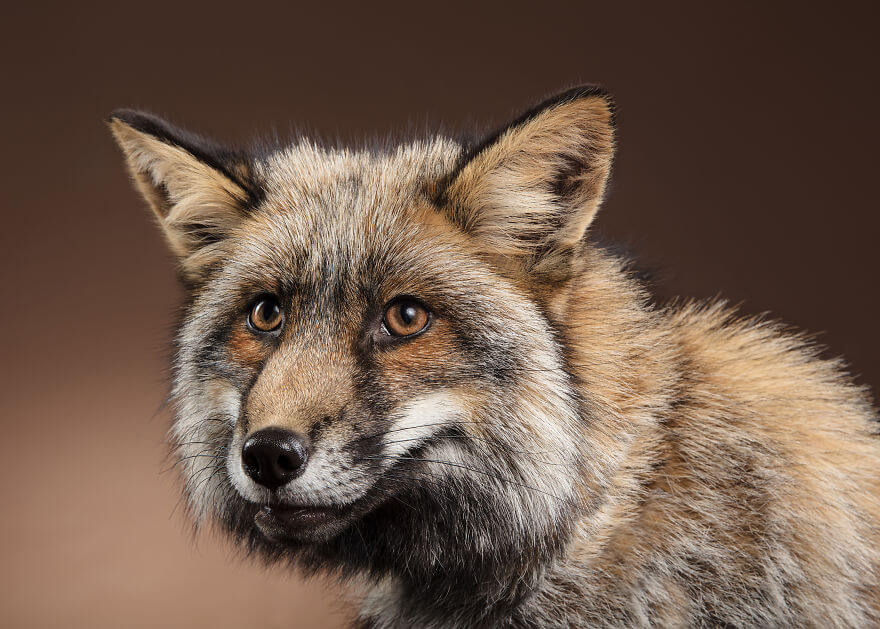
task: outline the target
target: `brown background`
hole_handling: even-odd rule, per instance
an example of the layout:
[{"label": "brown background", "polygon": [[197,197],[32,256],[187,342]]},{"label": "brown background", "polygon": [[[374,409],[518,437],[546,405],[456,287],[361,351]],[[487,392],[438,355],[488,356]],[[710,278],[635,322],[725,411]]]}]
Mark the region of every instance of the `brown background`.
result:
[{"label": "brown background", "polygon": [[566,8],[535,3],[530,11],[441,3],[425,6],[268,8],[252,3],[215,3],[207,10],[150,2],[85,10],[77,3],[5,10],[2,47],[2,262],[0,456],[3,513],[0,522],[0,625],[13,626],[333,627],[345,617],[329,588],[237,561],[226,545],[206,534],[194,541],[178,509],[174,474],[162,474],[167,412],[159,410],[166,388],[166,343],[179,295],[169,258],[143,204],[131,189],[102,120],[114,106],[141,106],[228,141],[294,125],[345,138],[439,121],[454,127],[497,122],[549,92],[583,81],[604,83],[619,102],[619,154],[612,193],[597,223],[603,236],[622,241],[662,275],[658,293],[706,297],[721,294],[753,313],[769,310],[795,325],[820,333],[833,354],[846,354],[862,383],[880,384],[880,335],[876,329],[878,103],[876,17],[852,5],[747,7],[742,3],[669,4],[580,3]]}]

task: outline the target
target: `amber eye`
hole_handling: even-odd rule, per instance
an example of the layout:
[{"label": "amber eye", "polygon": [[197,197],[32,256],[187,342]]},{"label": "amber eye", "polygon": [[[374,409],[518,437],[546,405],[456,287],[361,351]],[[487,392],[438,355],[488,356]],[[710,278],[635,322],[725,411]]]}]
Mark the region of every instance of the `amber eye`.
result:
[{"label": "amber eye", "polygon": [[283,312],[277,300],[273,297],[263,297],[256,301],[251,310],[248,317],[248,322],[253,329],[262,332],[271,332],[277,330],[281,325],[283,318]]},{"label": "amber eye", "polygon": [[419,332],[426,328],[429,322],[429,313],[422,305],[412,300],[403,299],[394,302],[387,308],[383,321],[384,326],[390,335],[397,337],[403,337],[410,336]]}]

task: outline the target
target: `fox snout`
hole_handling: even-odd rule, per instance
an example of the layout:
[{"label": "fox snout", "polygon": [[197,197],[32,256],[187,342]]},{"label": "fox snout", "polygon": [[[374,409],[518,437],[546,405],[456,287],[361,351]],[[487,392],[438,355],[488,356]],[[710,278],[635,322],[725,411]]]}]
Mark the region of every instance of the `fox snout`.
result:
[{"label": "fox snout", "polygon": [[339,354],[334,358],[316,348],[306,348],[292,344],[280,348],[256,379],[244,402],[244,408],[238,424],[241,448],[238,454],[243,472],[254,483],[271,491],[279,490],[293,480],[305,474],[309,463],[315,465],[329,426],[344,424],[343,409],[351,405],[352,397],[351,375],[344,360]]},{"label": "fox snout", "polygon": [[289,430],[274,427],[254,431],[245,441],[241,453],[243,470],[252,480],[270,490],[275,490],[301,474],[304,470],[308,458],[309,450],[306,438]]}]

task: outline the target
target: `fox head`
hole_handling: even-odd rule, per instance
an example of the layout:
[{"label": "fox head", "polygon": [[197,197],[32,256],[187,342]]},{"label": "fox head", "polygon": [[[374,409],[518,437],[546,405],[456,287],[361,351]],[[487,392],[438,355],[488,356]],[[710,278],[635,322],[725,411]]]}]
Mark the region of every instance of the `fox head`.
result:
[{"label": "fox head", "polygon": [[308,566],[326,565],[375,573],[420,572],[426,580],[439,570],[473,581],[484,569],[495,582],[517,583],[494,572],[499,564],[526,576],[533,556],[549,557],[566,541],[573,518],[598,500],[599,469],[609,455],[583,437],[594,403],[584,396],[567,362],[566,329],[571,304],[566,286],[585,266],[586,231],[603,197],[613,152],[613,107],[601,89],[589,87],[568,91],[538,106],[476,146],[441,137],[396,146],[357,150],[324,148],[302,138],[292,145],[257,152],[228,149],[180,130],[153,116],[128,110],[113,113],[108,124],[177,261],[189,297],[178,337],[173,392],[176,414],[171,436],[194,519],[218,521],[248,547],[270,558],[296,558]]}]

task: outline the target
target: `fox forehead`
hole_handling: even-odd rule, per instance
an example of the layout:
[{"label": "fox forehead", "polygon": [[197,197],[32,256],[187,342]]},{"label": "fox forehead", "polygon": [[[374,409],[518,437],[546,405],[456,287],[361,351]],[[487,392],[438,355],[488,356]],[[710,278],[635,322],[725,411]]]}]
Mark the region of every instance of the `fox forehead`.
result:
[{"label": "fox forehead", "polygon": [[379,226],[406,211],[413,201],[426,196],[450,173],[461,152],[461,147],[449,139],[437,137],[431,140],[414,142],[386,150],[368,150],[354,151],[347,149],[331,150],[307,143],[301,143],[276,152],[255,163],[254,167],[262,188],[264,200],[261,207],[271,212],[293,209],[306,221],[304,226],[335,223],[345,227],[358,227],[366,223]]},{"label": "fox forehead", "polygon": [[330,285],[375,279],[377,273],[401,286],[429,284],[440,273],[463,272],[468,263],[469,240],[431,201],[432,190],[451,172],[462,149],[449,139],[439,138],[432,141],[408,144],[389,152],[329,150],[309,144],[297,145],[273,154],[253,165],[263,191],[260,201],[225,241],[227,274],[241,278],[262,277],[265,281]]}]

